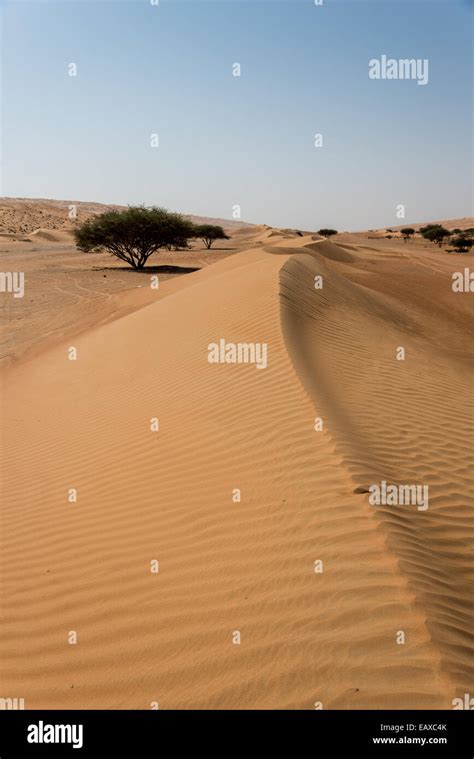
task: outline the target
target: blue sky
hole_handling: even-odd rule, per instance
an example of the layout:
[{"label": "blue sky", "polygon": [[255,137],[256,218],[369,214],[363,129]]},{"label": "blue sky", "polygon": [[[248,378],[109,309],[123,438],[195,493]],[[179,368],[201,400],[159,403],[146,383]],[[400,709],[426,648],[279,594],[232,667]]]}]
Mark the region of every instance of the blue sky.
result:
[{"label": "blue sky", "polygon": [[[472,203],[472,3],[467,0],[375,0],[324,0],[320,7],[311,0],[218,0],[162,0],[154,7],[149,0],[120,1],[110,0],[0,0],[2,13],[2,195],[161,205],[177,211],[230,218],[236,204],[246,221],[311,229],[328,226],[340,229],[361,229],[403,223],[396,216],[397,204],[405,205],[407,222],[471,215]],[[429,59],[429,83],[422,87],[412,80],[370,80],[367,61],[380,57]],[[314,133],[322,133],[323,147],[314,148]],[[152,133],[159,134],[159,148],[149,146]],[[77,77],[68,76],[68,64],[77,64]],[[232,76],[232,64],[241,64],[241,77]]]}]

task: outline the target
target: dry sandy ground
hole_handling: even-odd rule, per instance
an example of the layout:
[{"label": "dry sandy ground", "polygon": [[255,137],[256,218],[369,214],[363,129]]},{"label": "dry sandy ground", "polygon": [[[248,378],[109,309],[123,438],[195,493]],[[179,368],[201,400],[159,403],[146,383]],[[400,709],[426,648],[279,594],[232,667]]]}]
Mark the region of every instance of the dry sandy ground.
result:
[{"label": "dry sandy ground", "polygon": [[[191,251],[161,252],[150,257],[146,271],[138,272],[107,254],[89,254],[78,251],[68,235],[65,241],[58,242],[42,239],[32,243],[18,242],[0,242],[1,271],[6,272],[24,272],[24,298],[16,298],[10,293],[0,293],[0,367],[17,359],[34,355],[60,340],[119,317],[161,298],[162,294],[161,286],[166,280],[204,267],[245,247],[245,234],[236,240],[222,241],[207,252],[199,242],[193,243]],[[154,290],[154,278],[158,276],[159,288]]]},{"label": "dry sandy ground", "polygon": [[[453,293],[450,275],[474,264],[472,255],[451,255],[431,245],[343,236],[334,243],[260,227],[236,232],[229,245],[241,250],[190,274],[165,281],[151,298],[149,288],[120,291],[134,274],[81,271],[88,264],[76,257],[65,276],[65,250],[51,258],[54,295],[46,293],[43,315],[30,310],[9,348],[14,360],[3,371],[3,480],[1,697],[25,697],[27,708],[148,708],[155,701],[163,708],[312,708],[321,702],[325,709],[452,708],[452,698],[473,692],[471,623],[472,543],[472,293]],[[429,485],[429,510],[408,506],[369,506],[367,488],[379,481]],[[268,367],[208,363],[207,345],[218,340],[268,343]],[[54,324],[39,354],[37,339],[49,315]],[[204,264],[211,261],[197,251],[172,260],[185,265],[197,255]],[[150,431],[150,419],[159,417],[159,432]],[[398,347],[405,347],[405,361],[395,360]],[[67,358],[70,345],[77,348],[77,361]],[[77,489],[77,503],[67,500],[70,488]],[[314,289],[315,276],[323,276],[323,289]],[[322,432],[313,427],[316,416],[323,419]],[[233,490],[241,489],[241,502],[233,502]],[[159,573],[150,572],[153,559],[159,561]]]}]

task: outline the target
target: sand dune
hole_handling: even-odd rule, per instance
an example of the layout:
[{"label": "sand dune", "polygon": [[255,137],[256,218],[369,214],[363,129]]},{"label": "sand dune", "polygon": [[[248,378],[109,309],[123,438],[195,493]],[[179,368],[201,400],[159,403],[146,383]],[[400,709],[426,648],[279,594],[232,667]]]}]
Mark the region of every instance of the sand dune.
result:
[{"label": "sand dune", "polygon": [[[12,237],[21,240],[30,235],[35,242],[64,242],[65,238],[60,235],[47,236],[48,230],[57,230],[68,232],[72,240],[71,233],[77,223],[81,223],[87,219],[110,210],[124,210],[127,206],[70,200],[37,199],[0,197],[0,241],[4,238]],[[222,224],[225,228],[235,230],[249,226],[248,223],[239,220],[216,218],[185,214],[188,218],[197,223]],[[73,220],[70,215],[73,208],[76,215]],[[161,205],[158,201],[155,205]]]},{"label": "sand dune", "polygon": [[35,242],[44,241],[50,243],[63,243],[74,242],[74,235],[72,229],[51,230],[40,228],[34,231],[29,235],[29,239]]},{"label": "sand dune", "polygon": [[238,234],[232,230],[232,237],[207,250],[201,240],[192,241],[189,250],[173,251],[161,250],[151,256],[146,269],[138,273],[108,254],[81,253],[63,230],[46,230],[46,236],[54,239],[41,239],[33,233],[22,241],[0,241],[0,251],[3,272],[24,272],[25,294],[23,298],[14,298],[10,293],[0,294],[0,366],[36,355],[48,346],[125,315],[160,299],[164,290],[150,290],[150,275],[158,275],[161,285],[167,280],[210,265],[238,251],[248,249],[256,237],[252,227],[238,227]]},{"label": "sand dune", "polygon": [[[431,504],[425,515],[411,508],[381,507],[377,513],[389,543],[426,617],[426,625],[448,671],[463,693],[473,685],[472,639],[472,541],[474,534],[471,509],[473,499],[472,462],[473,429],[470,408],[472,401],[472,360],[466,337],[474,332],[469,293],[455,295],[450,288],[451,263],[444,257],[435,267],[427,260],[399,264],[386,262],[385,272],[371,271],[356,283],[348,280],[346,268],[336,275],[319,256],[294,257],[282,268],[283,318],[288,349],[310,396],[327,418],[339,452],[360,489],[382,480],[398,483],[429,483]],[[325,277],[325,295],[316,301],[308,285],[317,273]],[[396,347],[405,346],[406,361],[395,361]],[[387,295],[387,276],[390,280],[390,291]]]},{"label": "sand dune", "polygon": [[[314,236],[268,236],[268,230],[254,230],[255,246],[189,275],[163,283],[159,300],[74,337],[4,371],[4,494],[2,570],[2,693],[25,697],[27,708],[147,708],[156,700],[162,708],[314,708],[315,701],[327,708],[451,708],[452,697],[473,687],[470,667],[468,553],[473,531],[468,512],[471,464],[467,330],[473,329],[467,294],[453,294],[449,275],[461,260],[423,251],[413,260],[401,246],[390,254],[375,248],[317,242]],[[430,508],[424,514],[408,507],[374,509],[360,490],[382,478],[399,482],[430,481]],[[268,343],[268,367],[208,364],[207,345],[219,340]],[[393,355],[400,344],[406,347],[406,361],[397,363]],[[324,289],[314,290],[314,275],[323,275]],[[78,645],[68,645],[68,632],[77,631]],[[77,347],[77,361],[68,360],[68,346]],[[77,503],[68,502],[68,489],[77,488]],[[152,417],[159,417],[159,432],[149,431]],[[323,417],[323,431],[314,431],[314,419]],[[150,561],[159,560],[159,574],[151,574]],[[241,489],[241,503],[233,503],[233,489]],[[406,633],[405,645],[395,643],[400,630]],[[232,644],[235,631],[241,632],[241,645]],[[323,561],[323,573],[313,571],[317,560]]]}]

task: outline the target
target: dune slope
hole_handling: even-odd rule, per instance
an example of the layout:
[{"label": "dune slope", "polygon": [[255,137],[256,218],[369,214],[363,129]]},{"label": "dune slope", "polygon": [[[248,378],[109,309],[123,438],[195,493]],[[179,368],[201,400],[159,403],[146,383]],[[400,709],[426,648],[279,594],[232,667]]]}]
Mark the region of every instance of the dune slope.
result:
[{"label": "dune slope", "polygon": [[[315,708],[449,708],[457,689],[464,687],[467,519],[457,478],[467,477],[466,437],[457,396],[465,392],[462,356],[453,356],[458,377],[443,358],[421,346],[415,369],[390,363],[393,344],[406,337],[409,358],[416,339],[402,310],[355,281],[366,276],[355,255],[332,261],[334,246],[306,237],[234,255],[203,270],[163,284],[163,297],[156,303],[86,333],[4,372],[2,611],[1,682],[3,695],[25,697],[27,708],[148,708],[155,701],[163,708]],[[372,477],[419,477],[421,472],[433,482],[429,511],[420,517],[376,512],[354,488]],[[208,364],[207,345],[218,340],[268,343],[268,368],[259,371],[254,365]],[[449,414],[441,410],[442,435],[430,422],[439,390],[452,380]],[[325,287],[314,298],[313,274],[323,271]],[[418,422],[405,434],[408,411]],[[324,418],[323,431],[313,429],[316,416]],[[68,360],[69,346],[77,348],[77,361]],[[159,432],[151,432],[150,419],[159,418]],[[77,491],[77,503],[67,500],[71,487]],[[159,561],[159,574],[149,571],[152,560]],[[406,633],[405,645],[396,644],[400,630]],[[240,503],[232,500],[235,488],[241,491]],[[73,630],[78,643],[67,642]]]},{"label": "dune slope", "polygon": [[[324,418],[359,491],[384,480],[388,483],[428,485],[429,507],[382,505],[374,509],[392,550],[417,597],[417,605],[424,611],[429,632],[461,694],[473,686],[472,609],[473,482],[472,359],[467,351],[472,322],[469,294],[452,292],[449,259],[438,257],[438,273],[411,261],[386,281],[386,272],[374,272],[360,285],[328,265],[332,245],[324,244],[309,254],[292,257],[281,270],[282,314],[287,347],[305,387]],[[314,276],[323,276],[323,289],[314,291]],[[405,360],[397,360],[397,349],[405,349]],[[369,494],[362,492],[357,497],[366,503]]]}]

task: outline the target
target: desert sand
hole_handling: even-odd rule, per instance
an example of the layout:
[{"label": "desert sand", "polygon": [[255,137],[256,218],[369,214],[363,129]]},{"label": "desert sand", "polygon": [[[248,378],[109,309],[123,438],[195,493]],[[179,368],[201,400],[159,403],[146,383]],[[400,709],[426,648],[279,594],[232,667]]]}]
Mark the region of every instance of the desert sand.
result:
[{"label": "desert sand", "polygon": [[[472,293],[453,293],[451,274],[473,264],[473,255],[454,255],[427,243],[368,239],[368,235],[339,235],[335,240],[263,226],[234,228],[224,251],[191,250],[152,257],[149,265],[198,269],[181,275],[173,270],[152,292],[149,272],[97,271],[94,267],[115,267],[111,258],[74,253],[70,246],[15,242],[4,255],[30,266],[24,300],[9,304],[13,332],[5,335],[3,378],[2,639],[0,659],[1,696],[25,698],[27,709],[147,709],[159,702],[159,709],[363,709],[452,708],[452,699],[473,691],[471,623],[472,541]],[[367,488],[379,481],[430,484],[429,509],[369,505]],[[268,343],[268,367],[208,363],[208,344],[220,341]],[[397,348],[405,347],[405,361],[396,360]],[[159,431],[151,431],[150,421],[159,418]],[[313,287],[319,275],[324,287]]]}]

